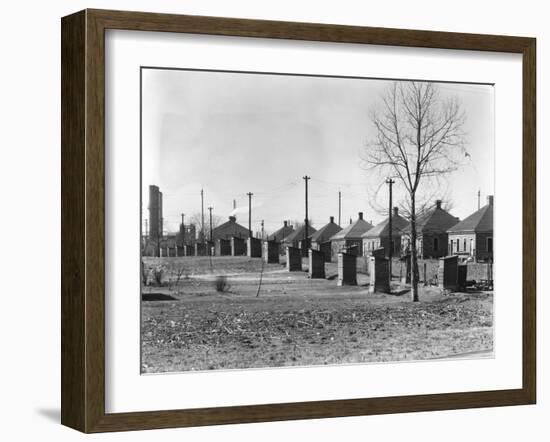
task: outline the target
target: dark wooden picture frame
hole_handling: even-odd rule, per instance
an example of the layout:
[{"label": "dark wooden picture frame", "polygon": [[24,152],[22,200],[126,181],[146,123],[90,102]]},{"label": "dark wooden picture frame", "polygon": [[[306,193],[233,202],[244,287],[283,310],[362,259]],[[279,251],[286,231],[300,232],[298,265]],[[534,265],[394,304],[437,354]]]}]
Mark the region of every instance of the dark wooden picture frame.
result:
[{"label": "dark wooden picture frame", "polygon": [[[532,38],[300,23],[99,10],[86,10],[62,18],[62,359],[62,424],[86,432],[97,432],[333,417],[483,407],[534,404],[536,399],[536,80],[536,40]],[[105,408],[105,143],[105,29],[135,30],[315,41],[516,53],[522,55],[523,75],[523,283],[522,388],[518,389],[307,402],[107,414]]]}]

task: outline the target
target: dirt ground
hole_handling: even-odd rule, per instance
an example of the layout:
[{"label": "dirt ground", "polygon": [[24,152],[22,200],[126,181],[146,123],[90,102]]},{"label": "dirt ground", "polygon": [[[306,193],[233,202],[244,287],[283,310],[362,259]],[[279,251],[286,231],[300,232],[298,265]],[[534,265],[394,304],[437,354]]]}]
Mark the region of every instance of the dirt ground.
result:
[{"label": "dirt ground", "polygon": [[[310,280],[305,271],[288,273],[282,264],[264,264],[258,259],[227,257],[186,257],[182,258],[145,258],[145,269],[163,267],[162,284],[142,287],[142,373],[200,370],[227,369],[418,360],[476,355],[490,356],[493,348],[493,297],[491,292],[445,294],[435,287],[422,288],[419,303],[411,303],[408,287],[393,286],[393,294],[368,294],[368,276],[363,272],[364,264],[359,262],[358,286],[336,287],[336,263],[327,263],[327,280]],[[222,291],[216,291],[216,282],[221,274],[228,279]],[[262,282],[258,293],[260,274]]]}]

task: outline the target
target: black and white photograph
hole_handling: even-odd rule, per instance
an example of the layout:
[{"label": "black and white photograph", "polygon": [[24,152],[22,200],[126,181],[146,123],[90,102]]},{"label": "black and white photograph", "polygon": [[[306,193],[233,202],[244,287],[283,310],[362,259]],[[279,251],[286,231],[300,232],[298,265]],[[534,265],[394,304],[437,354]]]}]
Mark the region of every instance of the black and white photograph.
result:
[{"label": "black and white photograph", "polygon": [[388,79],[259,72],[216,71],[185,68],[141,67],[141,239],[141,374],[153,373],[408,362],[494,357],[494,250],[496,246],[493,223],[495,163],[494,84],[440,82],[430,79]]}]

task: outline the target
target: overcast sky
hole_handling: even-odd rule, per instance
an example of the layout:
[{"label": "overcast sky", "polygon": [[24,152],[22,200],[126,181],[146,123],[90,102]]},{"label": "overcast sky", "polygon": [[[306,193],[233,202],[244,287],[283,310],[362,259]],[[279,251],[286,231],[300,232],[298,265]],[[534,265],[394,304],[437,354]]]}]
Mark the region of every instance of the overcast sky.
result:
[{"label": "overcast sky", "polygon": [[[277,229],[284,219],[304,219],[304,175],[311,176],[309,213],[315,228],[323,226],[331,215],[338,219],[338,191],[342,191],[342,225],[346,224],[362,210],[366,219],[375,223],[385,217],[374,209],[385,202],[387,191],[380,192],[378,201],[372,201],[373,190],[379,186],[380,177],[366,170],[363,163],[367,140],[373,135],[369,114],[391,82],[380,80],[153,69],[144,69],[142,80],[142,172],[143,216],[147,217],[149,183],[158,185],[164,195],[165,230],[177,231],[182,211],[187,216],[200,212],[200,188],[205,190],[205,207],[212,205],[214,214],[225,218],[231,214],[235,198],[238,208],[236,215],[239,222],[246,226],[248,221],[248,192],[253,192],[253,230],[257,231],[263,218],[267,232]],[[481,190],[483,206],[487,194],[494,194],[494,88],[489,85],[446,84],[439,84],[442,96],[456,95],[461,100],[466,116],[467,150],[470,155],[465,166],[434,191],[452,202],[452,214],[462,219],[477,209],[477,191]],[[395,187],[396,200],[403,194],[398,182]]]}]

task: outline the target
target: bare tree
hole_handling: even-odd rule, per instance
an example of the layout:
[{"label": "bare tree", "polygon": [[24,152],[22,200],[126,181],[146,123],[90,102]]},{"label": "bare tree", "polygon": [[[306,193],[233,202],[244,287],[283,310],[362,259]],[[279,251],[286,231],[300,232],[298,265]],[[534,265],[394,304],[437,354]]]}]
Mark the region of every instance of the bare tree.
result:
[{"label": "bare tree", "polygon": [[438,85],[428,82],[410,82],[394,82],[388,89],[382,98],[380,105],[372,114],[371,119],[374,129],[374,137],[368,142],[366,160],[369,166],[397,179],[405,189],[406,200],[403,205],[408,209],[411,233],[411,301],[418,301],[418,270],[416,221],[419,207],[417,199],[421,185],[432,184],[444,176],[456,170],[468,155],[465,149],[463,127],[465,117],[457,98],[442,98]]},{"label": "bare tree", "polygon": [[[199,236],[203,231],[206,238],[201,238],[200,237],[201,241],[209,237],[210,222],[208,214],[205,215],[204,220],[205,225],[202,227],[202,216],[200,212],[197,212],[189,217],[189,223],[195,225]],[[221,216],[212,214],[212,227],[213,229],[217,227],[222,224],[223,219]]]},{"label": "bare tree", "polygon": [[[299,230],[301,228],[305,225],[305,222],[297,219],[296,219],[292,221],[289,221],[289,225],[293,226],[295,230]],[[309,218],[308,220],[308,224],[311,228],[312,227],[314,223],[312,218]]]}]

